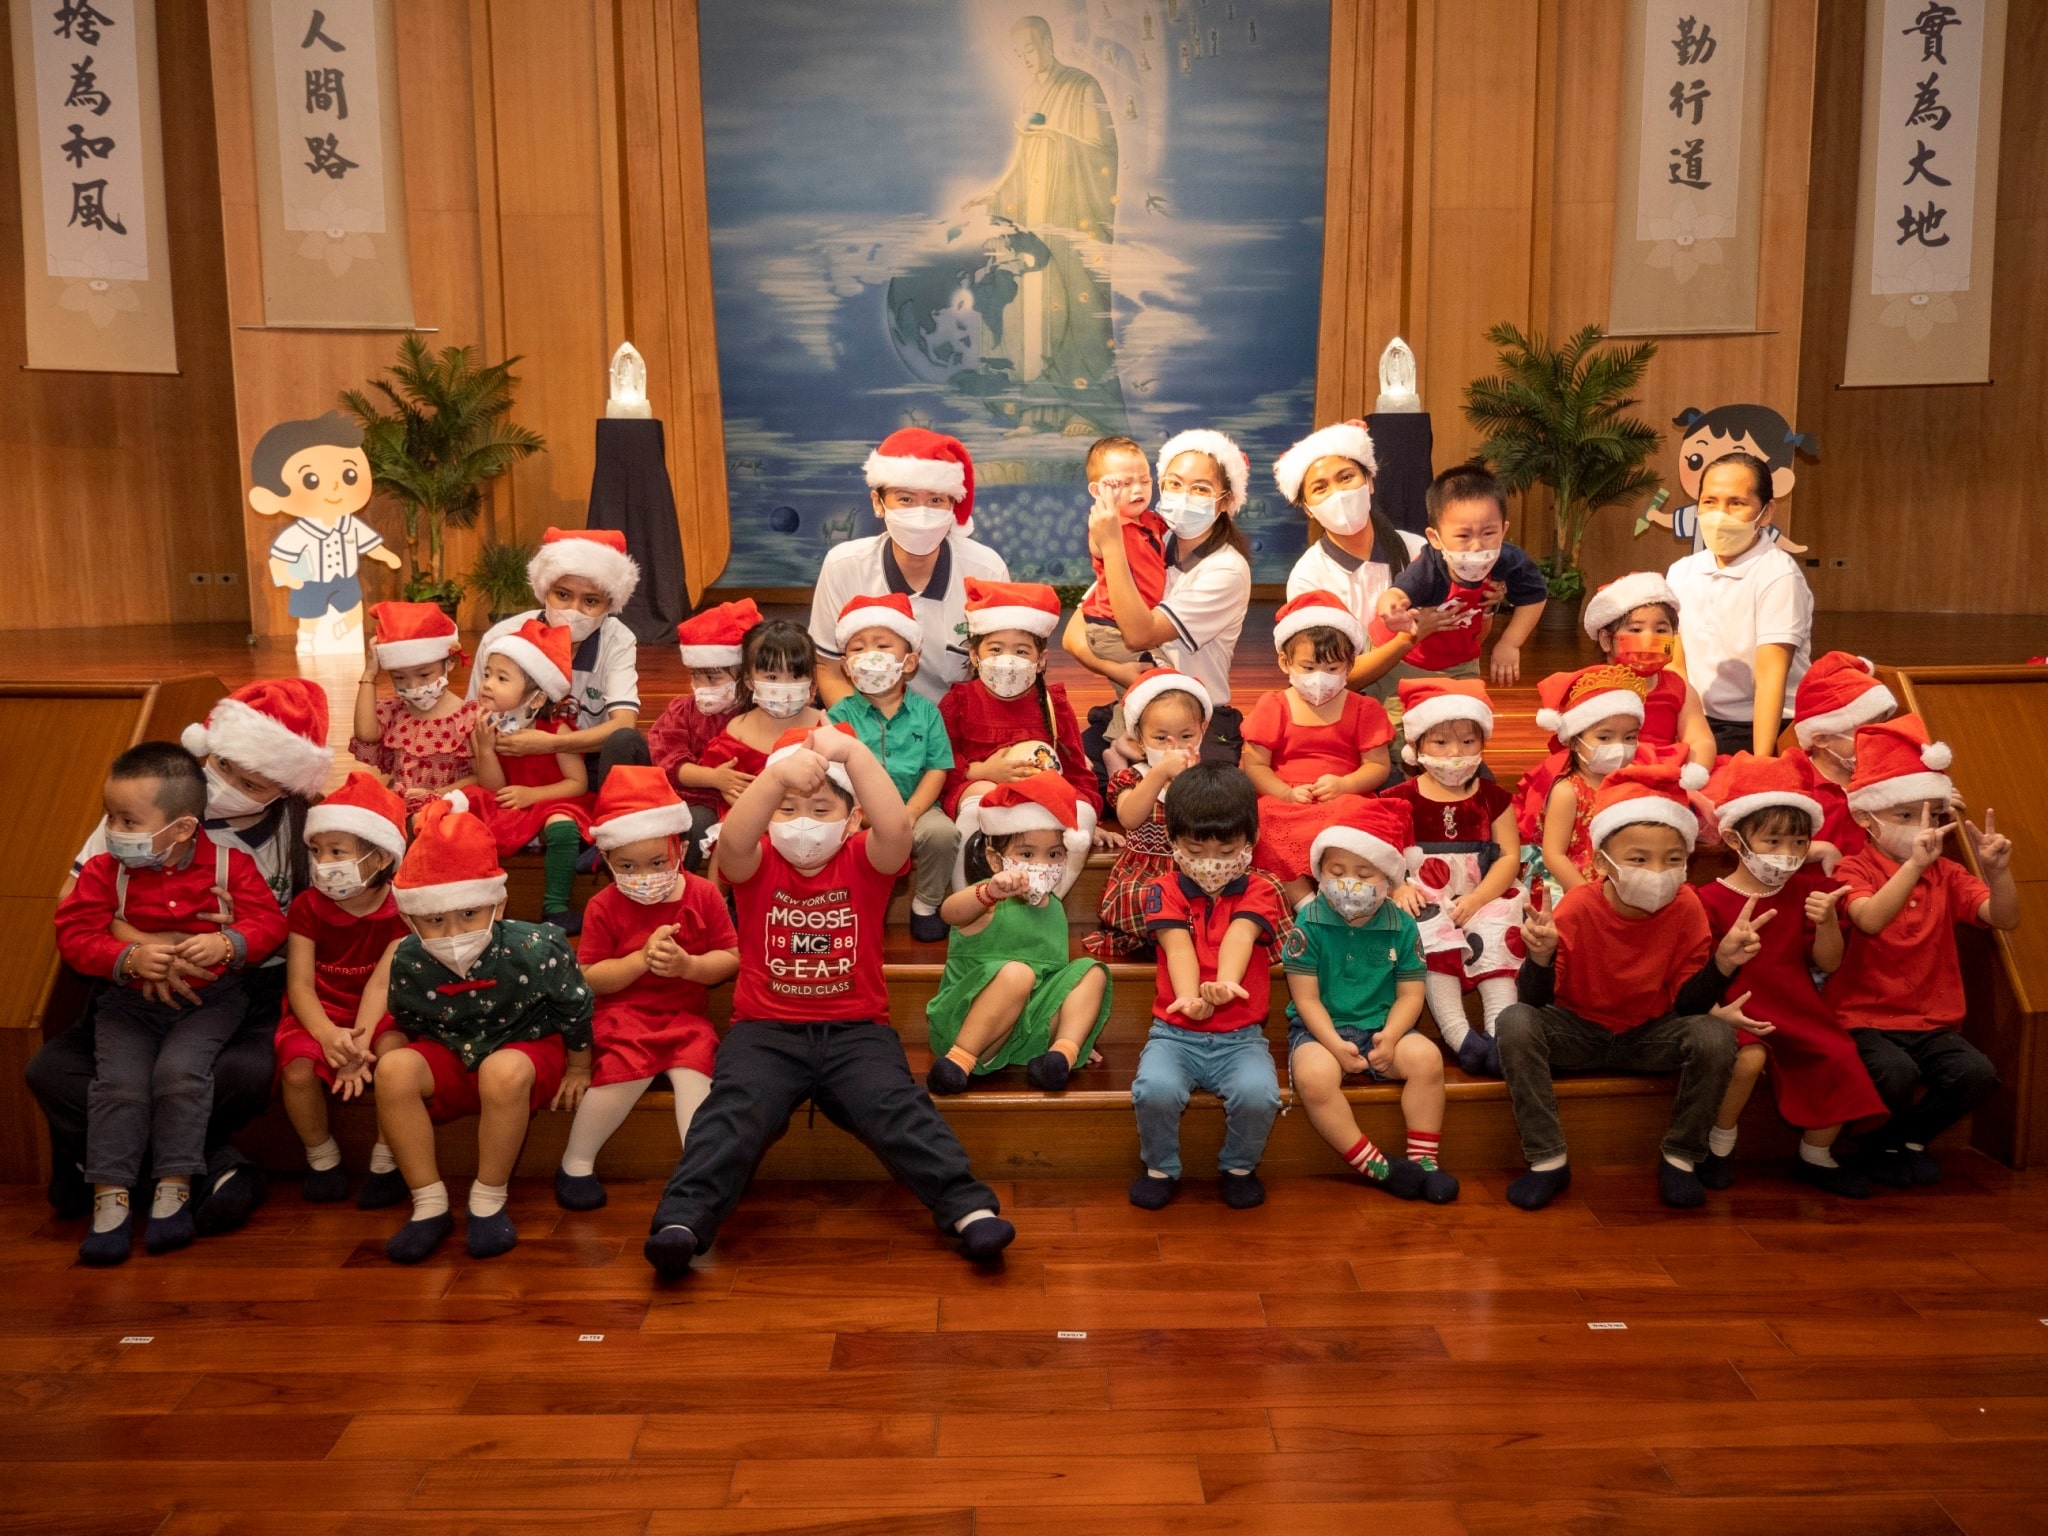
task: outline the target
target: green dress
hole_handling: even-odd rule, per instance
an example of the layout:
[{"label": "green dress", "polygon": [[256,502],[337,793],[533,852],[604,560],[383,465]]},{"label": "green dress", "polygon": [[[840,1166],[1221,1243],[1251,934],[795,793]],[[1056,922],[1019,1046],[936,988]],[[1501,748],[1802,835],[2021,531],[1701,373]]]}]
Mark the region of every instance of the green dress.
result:
[{"label": "green dress", "polygon": [[[976,1067],[977,1075],[1028,1062],[1049,1050],[1061,1008],[1071,991],[1101,962],[1088,958],[1068,959],[1068,916],[1057,898],[1037,908],[1014,896],[998,902],[986,926],[974,934],[957,928],[950,936],[947,961],[938,991],[926,1009],[930,1046],[936,1056],[952,1048],[972,1004],[1004,964],[1019,960],[1031,966],[1038,980],[1014,1028]],[[1078,1061],[1084,1063],[1108,1017],[1111,998],[1107,974],[1097,1019],[1080,1049]]]}]

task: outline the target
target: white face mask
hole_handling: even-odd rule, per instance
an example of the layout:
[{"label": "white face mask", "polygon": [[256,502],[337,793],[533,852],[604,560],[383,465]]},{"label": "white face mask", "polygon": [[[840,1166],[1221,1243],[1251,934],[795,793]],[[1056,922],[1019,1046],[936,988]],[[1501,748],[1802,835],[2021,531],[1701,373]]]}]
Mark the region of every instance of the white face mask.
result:
[{"label": "white face mask", "polygon": [[1483,760],[1478,756],[1457,756],[1445,757],[1421,756],[1418,764],[1435,780],[1446,787],[1453,788],[1461,787],[1474,778]]},{"label": "white face mask", "polygon": [[545,608],[545,621],[552,627],[568,627],[573,643],[579,645],[600,627],[605,615],[588,615],[574,609]]},{"label": "white face mask", "polygon": [[846,659],[846,669],[856,689],[863,694],[874,695],[890,692],[902,682],[906,668],[905,661],[888,652],[871,650],[858,653]]},{"label": "white face mask", "polygon": [[[108,852],[128,870],[160,869],[167,863],[170,848],[175,846],[180,834],[177,830],[183,822],[183,818],[154,834],[107,832],[105,839]],[[165,847],[159,850],[157,843],[159,838],[167,840]]]},{"label": "white face mask", "polygon": [[279,798],[275,795],[266,800],[257,800],[229,782],[209,759],[202,767],[208,785],[207,802],[208,815],[218,819],[232,820],[259,815]]},{"label": "white face mask", "polygon": [[1334,491],[1319,504],[1309,509],[1313,517],[1330,533],[1340,536],[1349,536],[1358,532],[1369,523],[1371,515],[1371,492],[1369,487],[1357,486]]},{"label": "white face mask", "polygon": [[1638,744],[1625,742],[1610,742],[1595,746],[1578,748],[1579,760],[1587,773],[1603,777],[1634,761],[1638,753]]},{"label": "white face mask", "polygon": [[935,552],[957,525],[955,514],[952,508],[920,506],[900,509],[887,509],[884,513],[885,526],[892,541],[913,556],[921,557]]},{"label": "white face mask", "polygon": [[426,952],[455,976],[464,977],[491,942],[495,926],[494,922],[473,932],[441,937],[419,936],[419,941]]},{"label": "white face mask", "polygon": [[822,822],[806,816],[783,821],[770,821],[768,832],[772,846],[787,862],[801,869],[812,869],[824,865],[839,849],[846,838],[846,823],[842,821]]},{"label": "white face mask", "polygon": [[362,893],[368,884],[361,871],[362,863],[367,854],[352,860],[333,862],[316,862],[311,865],[311,877],[314,887],[330,899],[338,902],[348,900]]},{"label": "white face mask", "polygon": [[1056,891],[1065,873],[1064,862],[1044,863],[1019,861],[1005,864],[1005,868],[1019,869],[1025,874],[1028,884],[1026,899],[1032,906],[1043,906]]},{"label": "white face mask", "polygon": [[1332,908],[1349,921],[1360,921],[1371,916],[1381,905],[1387,893],[1386,889],[1359,876],[1324,877],[1320,882],[1321,893]]},{"label": "white face mask", "polygon": [[1157,511],[1177,540],[1185,543],[1200,539],[1218,520],[1218,503],[1215,497],[1196,497],[1184,492],[1165,492],[1158,498]]},{"label": "white face mask", "polygon": [[1853,749],[1846,754],[1833,747],[1817,747],[1812,755],[1816,757],[1824,756],[1831,760],[1845,777],[1853,777],[1856,766],[1856,757]]},{"label": "white face mask", "polygon": [[491,714],[488,718],[494,732],[500,735],[514,734],[532,728],[545,704],[523,705],[515,709]]},{"label": "white face mask", "polygon": [[1757,853],[1740,844],[1734,844],[1745,870],[1757,881],[1774,891],[1779,889],[1804,867],[1806,860],[1798,855]]},{"label": "white face mask", "polygon": [[692,688],[693,699],[698,710],[705,715],[723,714],[734,709],[737,703],[737,682],[732,678],[715,684]]},{"label": "white face mask", "polygon": [[1871,839],[1885,855],[1902,864],[1910,859],[1920,828],[1916,825],[1904,825],[1878,821],[1870,830]]},{"label": "white face mask", "polygon": [[1232,855],[1216,856],[1199,856],[1185,854],[1177,846],[1172,854],[1179,869],[1206,893],[1212,896],[1249,871],[1253,860],[1253,850],[1247,847]]},{"label": "white face mask", "polygon": [[1289,673],[1290,684],[1296,693],[1312,707],[1319,707],[1335,698],[1345,689],[1345,679],[1342,675],[1323,671],[1304,671]]},{"label": "white face mask", "polygon": [[1698,526],[1704,547],[1721,559],[1730,559],[1746,551],[1758,536],[1758,525],[1724,512],[1701,512],[1698,516]]},{"label": "white face mask", "polygon": [[1675,899],[1686,878],[1685,866],[1659,871],[1632,866],[1620,866],[1603,853],[1601,857],[1607,861],[1618,897],[1627,906],[1649,913],[1661,911]]},{"label": "white face mask", "polygon": [[1492,549],[1467,551],[1440,550],[1446,566],[1454,580],[1464,585],[1475,585],[1484,580],[1493,568],[1500,555],[1499,546]]},{"label": "white face mask", "polygon": [[810,705],[813,694],[813,684],[808,681],[784,682],[763,680],[754,684],[751,689],[754,703],[770,716],[777,719],[790,719]]},{"label": "white face mask", "polygon": [[426,684],[395,690],[398,697],[416,712],[425,713],[435,705],[447,689],[448,681],[445,675]]},{"label": "white face mask", "polygon": [[1030,689],[1037,677],[1038,665],[1032,658],[1016,655],[998,655],[984,658],[978,664],[978,675],[985,686],[998,697],[1006,700],[1018,697]]},{"label": "white face mask", "polygon": [[625,875],[613,874],[614,883],[623,894],[636,903],[646,905],[662,904],[670,899],[680,881],[682,871],[675,869]]}]

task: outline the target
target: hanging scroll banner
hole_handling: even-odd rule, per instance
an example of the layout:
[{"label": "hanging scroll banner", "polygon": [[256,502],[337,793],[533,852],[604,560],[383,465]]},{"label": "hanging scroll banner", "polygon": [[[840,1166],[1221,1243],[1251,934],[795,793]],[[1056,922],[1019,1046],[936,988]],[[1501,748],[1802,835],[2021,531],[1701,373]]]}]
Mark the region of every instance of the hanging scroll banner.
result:
[{"label": "hanging scroll banner", "polygon": [[177,373],[157,75],[154,0],[15,0],[10,9],[21,188],[28,368],[106,372]]},{"label": "hanging scroll banner", "polygon": [[1608,331],[1630,335],[1753,331],[1756,326],[1763,150],[1770,11],[1768,0],[1630,0],[1624,64]]},{"label": "hanging scroll banner", "polygon": [[250,66],[266,324],[323,328],[408,328],[413,322],[393,24],[389,0],[249,0]]},{"label": "hanging scroll banner", "polygon": [[1993,271],[2006,18],[2006,0],[1867,0],[1857,229],[1843,383],[1847,386],[1892,386],[1989,382]]}]

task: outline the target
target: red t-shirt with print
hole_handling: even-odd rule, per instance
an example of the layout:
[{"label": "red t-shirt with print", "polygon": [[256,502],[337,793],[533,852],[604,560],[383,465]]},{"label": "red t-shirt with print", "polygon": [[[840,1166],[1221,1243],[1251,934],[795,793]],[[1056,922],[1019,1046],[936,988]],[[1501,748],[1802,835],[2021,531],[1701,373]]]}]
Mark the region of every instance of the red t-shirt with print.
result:
[{"label": "red t-shirt with print", "polygon": [[741,961],[736,981],[732,1015],[735,1020],[790,1022],[873,1020],[886,1025],[890,1009],[883,962],[884,914],[899,870],[876,871],[868,856],[869,833],[862,831],[846,842],[826,865],[809,874],[798,870],[779,854],[764,833],[756,874],[733,885]]}]

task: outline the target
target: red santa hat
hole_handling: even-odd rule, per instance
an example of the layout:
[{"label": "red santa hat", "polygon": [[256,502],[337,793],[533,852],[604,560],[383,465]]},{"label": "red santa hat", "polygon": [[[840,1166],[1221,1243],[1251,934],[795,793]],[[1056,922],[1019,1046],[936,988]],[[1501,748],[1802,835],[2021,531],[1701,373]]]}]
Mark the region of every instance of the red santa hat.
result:
[{"label": "red santa hat", "polygon": [[361,770],[350,772],[341,786],[307,811],[303,836],[308,843],[315,834],[326,832],[346,833],[387,852],[395,859],[402,858],[407,848],[405,803],[402,797],[382,784],[372,775]]},{"label": "red santa hat", "polygon": [[1596,641],[1601,630],[1618,623],[1640,607],[1659,605],[1668,608],[1675,617],[1679,611],[1679,601],[1663,575],[1653,571],[1638,571],[1626,575],[1601,587],[1587,600],[1582,613],[1582,622],[1586,635]]},{"label": "red santa hat", "polygon": [[682,664],[691,668],[736,667],[739,663],[746,634],[762,622],[762,616],[753,598],[718,604],[682,622],[677,631]]},{"label": "red santa hat", "polygon": [[389,601],[376,604],[371,610],[377,629],[375,651],[379,665],[387,670],[441,661],[460,647],[456,623],[435,604]]},{"label": "red santa hat", "polygon": [[571,685],[573,644],[568,627],[549,625],[538,619],[528,619],[517,630],[487,641],[479,649],[477,664],[479,670],[491,655],[500,654],[520,668],[535,687],[540,688],[551,702],[558,702],[568,694]]},{"label": "red santa hat", "polygon": [[[781,735],[766,760],[766,766],[771,766],[800,750],[808,750],[813,728],[792,728]],[[854,787],[843,763],[827,761],[826,775],[850,797],[855,795]],[[833,729],[857,740],[857,735],[849,724],[835,722],[815,729]]]},{"label": "red santa hat", "polygon": [[399,910],[407,915],[444,913],[470,907],[494,906],[506,896],[507,877],[499,863],[494,836],[483,821],[469,812],[467,796],[459,789],[429,801],[419,814],[414,837],[392,885]]},{"label": "red santa hat", "polygon": [[1296,503],[1299,499],[1301,486],[1311,466],[1320,459],[1333,456],[1345,458],[1358,463],[1368,476],[1376,474],[1377,464],[1373,442],[1363,422],[1351,421],[1324,427],[1299,440],[1276,461],[1274,467],[1275,480],[1286,501]]},{"label": "red santa hat", "polygon": [[[854,634],[869,628],[884,628],[905,640],[914,655],[921,649],[924,630],[915,615],[907,594],[893,592],[877,596],[855,596],[840,609],[835,630],[835,645],[842,653]],[[970,577],[970,588],[975,584]]]},{"label": "red santa hat", "polygon": [[892,433],[865,459],[864,472],[867,485],[874,490],[893,488],[937,493],[953,498],[955,522],[963,533],[973,532],[974,469],[969,451],[956,437],[912,426]]},{"label": "red santa hat", "polygon": [[1565,744],[1606,718],[1625,715],[1639,724],[1645,719],[1645,697],[1653,681],[1627,667],[1605,662],[1573,672],[1552,674],[1538,682],[1540,707],[1534,718],[1538,727],[1549,731]]},{"label": "red santa hat", "polygon": [[1213,715],[1213,703],[1207,690],[1197,679],[1169,668],[1154,668],[1141,674],[1125,693],[1123,704],[1125,718],[1132,732],[1136,732],[1145,710],[1162,695],[1177,691],[1191,695],[1199,704],[1205,726]]},{"label": "red santa hat", "polygon": [[598,795],[592,825],[592,838],[598,848],[607,852],[630,843],[687,834],[691,819],[690,807],[680,800],[662,768],[639,765],[622,765],[611,768]]},{"label": "red santa hat", "polygon": [[1249,463],[1241,448],[1225,434],[1211,429],[1193,429],[1171,436],[1162,447],[1158,457],[1158,475],[1163,483],[1168,464],[1180,454],[1191,451],[1208,456],[1217,463],[1225,481],[1226,492],[1219,504],[1219,511],[1226,514],[1233,513],[1243,506],[1249,487]]},{"label": "red santa hat", "polygon": [[1032,830],[1052,830],[1060,832],[1065,851],[1065,872],[1056,893],[1063,897],[1079,876],[1089,854],[1097,818],[1094,809],[1079,799],[1071,784],[1057,772],[1041,771],[1029,777],[995,786],[981,800],[962,802],[958,819],[963,841],[977,830],[985,836],[1004,836]]},{"label": "red santa hat", "polygon": [[1795,737],[1802,748],[1810,747],[1816,736],[1846,734],[1896,714],[1900,704],[1890,690],[1875,678],[1872,662],[1843,651],[1831,651],[1814,660],[1798,683],[1794,720]]},{"label": "red santa hat", "polygon": [[1033,583],[997,582],[968,577],[964,581],[966,622],[970,637],[1011,629],[1022,630],[1045,640],[1058,626],[1061,608],[1057,593],[1048,585]]},{"label": "red santa hat", "polygon": [[1925,801],[1947,802],[1953,797],[1953,785],[1946,772],[1952,761],[1952,752],[1946,743],[1932,741],[1918,714],[1907,713],[1886,721],[1863,725],[1855,731],[1856,768],[1846,791],[1850,809],[1867,813]]},{"label": "red santa hat", "polygon": [[1704,790],[1704,797],[1715,807],[1717,826],[1724,834],[1747,817],[1770,808],[1786,806],[1807,816],[1812,831],[1817,833],[1826,815],[1814,793],[1815,773],[1804,758],[1759,758],[1744,750],[1724,760],[1712,774]]},{"label": "red santa hat", "polygon": [[593,582],[609,596],[613,614],[625,608],[640,579],[639,566],[629,557],[623,532],[607,529],[561,529],[549,526],[539,550],[528,565],[529,584],[541,601],[556,578],[565,575],[579,576]]},{"label": "red santa hat", "polygon": [[1402,711],[1403,761],[1412,764],[1417,761],[1414,744],[1436,726],[1452,720],[1471,720],[1479,726],[1483,740],[1490,739],[1494,726],[1494,717],[1489,694],[1480,680],[1435,677],[1402,679],[1397,688]]},{"label": "red santa hat", "polygon": [[196,756],[219,755],[243,770],[272,782],[288,792],[309,796],[326,783],[333,753],[328,744],[329,705],[326,693],[318,684],[300,677],[254,681],[217,702],[204,723],[187,726],[180,736],[181,744]]},{"label": "red santa hat", "polygon": [[1365,629],[1336,595],[1326,590],[1306,591],[1277,610],[1273,630],[1276,649],[1283,651],[1293,637],[1310,628],[1325,627],[1337,630],[1349,639],[1355,652],[1366,649]]},{"label": "red santa hat", "polygon": [[1309,873],[1319,877],[1323,854],[1334,847],[1364,858],[1397,885],[1407,877],[1405,849],[1413,841],[1412,816],[1405,801],[1366,798],[1353,811],[1317,834],[1310,847]]},{"label": "red santa hat", "polygon": [[1652,824],[1667,826],[1680,832],[1689,853],[1697,844],[1698,822],[1687,792],[1705,787],[1709,777],[1705,769],[1693,763],[1636,761],[1610,773],[1594,798],[1589,834],[1592,845],[1597,851],[1611,835],[1629,825]]}]

